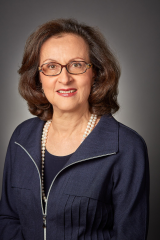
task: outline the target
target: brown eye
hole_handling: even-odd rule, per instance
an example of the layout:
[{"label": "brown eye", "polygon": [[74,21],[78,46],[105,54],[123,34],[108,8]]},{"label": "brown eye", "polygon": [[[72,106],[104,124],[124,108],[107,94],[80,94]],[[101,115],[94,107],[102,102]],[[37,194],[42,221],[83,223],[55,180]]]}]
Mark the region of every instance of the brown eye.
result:
[{"label": "brown eye", "polygon": [[82,63],[78,62],[73,62],[71,66],[74,68],[81,68],[82,67]]},{"label": "brown eye", "polygon": [[52,63],[48,63],[50,64],[47,64],[47,68],[51,70],[55,70],[57,68],[57,64]]}]

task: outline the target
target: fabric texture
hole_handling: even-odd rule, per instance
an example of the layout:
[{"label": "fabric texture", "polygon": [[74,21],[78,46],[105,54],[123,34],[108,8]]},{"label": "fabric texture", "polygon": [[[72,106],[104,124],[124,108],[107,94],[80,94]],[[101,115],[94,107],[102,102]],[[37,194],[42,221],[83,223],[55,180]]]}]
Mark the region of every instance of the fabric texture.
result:
[{"label": "fabric texture", "polygon": [[[46,218],[46,240],[67,240],[71,239],[76,240],[143,240],[147,240],[149,197],[149,165],[146,145],[143,139],[134,131],[118,122],[110,115],[103,115],[98,124],[70,158],[59,173],[52,184],[45,210]],[[44,240],[43,217],[44,213],[41,198],[40,170],[41,164],[41,134],[45,122],[37,118],[33,118],[24,122],[17,127],[12,136],[8,147],[4,170],[2,196],[0,204],[0,240]]]},{"label": "fabric texture", "polygon": [[56,175],[63,167],[67,161],[68,161],[72,154],[64,156],[57,156],[50,154],[46,149],[45,152],[45,157],[44,178],[44,186],[45,194],[47,197],[48,191],[53,180]]}]

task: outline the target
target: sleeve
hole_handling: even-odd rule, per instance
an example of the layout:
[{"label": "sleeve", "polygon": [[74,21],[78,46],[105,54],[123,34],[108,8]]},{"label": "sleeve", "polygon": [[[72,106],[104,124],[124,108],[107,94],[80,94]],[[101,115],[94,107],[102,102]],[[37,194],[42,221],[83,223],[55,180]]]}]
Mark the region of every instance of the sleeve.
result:
[{"label": "sleeve", "polygon": [[126,138],[125,147],[125,151],[122,151],[116,165],[115,164],[113,182],[114,180],[113,196],[112,194],[114,213],[114,225],[111,240],[146,240],[147,238],[148,227],[149,215],[149,165],[147,149],[146,145],[142,139],[136,139],[128,143]]},{"label": "sleeve", "polygon": [[11,185],[12,167],[12,162],[14,157],[15,151],[14,147],[11,145],[14,145],[13,136],[12,137],[7,151],[6,158],[4,167],[3,180],[2,191],[2,195],[0,203],[0,239],[3,240],[24,240],[24,238],[22,234],[20,221],[19,218],[15,203],[15,197],[17,197],[13,194],[13,190]]}]

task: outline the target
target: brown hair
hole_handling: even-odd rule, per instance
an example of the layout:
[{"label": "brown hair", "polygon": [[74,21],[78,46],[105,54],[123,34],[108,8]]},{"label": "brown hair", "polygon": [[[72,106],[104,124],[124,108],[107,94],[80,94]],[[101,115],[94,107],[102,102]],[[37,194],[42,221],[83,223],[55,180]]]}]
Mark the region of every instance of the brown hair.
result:
[{"label": "brown hair", "polygon": [[53,108],[42,92],[42,87],[41,83],[39,79],[39,74],[38,70],[40,50],[43,43],[48,39],[53,36],[59,35],[65,33],[72,33],[77,35],[83,38],[89,47],[89,51],[90,61],[93,65],[94,70],[96,75],[91,91],[88,101],[89,101],[90,111],[91,113],[95,113],[99,116],[110,113],[112,114],[119,110],[119,106],[117,102],[118,88],[118,80],[120,76],[120,69],[117,61],[112,53],[103,36],[98,30],[85,24],[79,24],[76,20],[72,19],[56,19],[48,22],[40,26],[35,32],[31,34],[26,43],[21,67],[18,72],[21,76],[19,84],[19,91],[22,97],[27,101],[29,110],[32,114],[37,116],[46,121],[52,118],[53,112]]}]

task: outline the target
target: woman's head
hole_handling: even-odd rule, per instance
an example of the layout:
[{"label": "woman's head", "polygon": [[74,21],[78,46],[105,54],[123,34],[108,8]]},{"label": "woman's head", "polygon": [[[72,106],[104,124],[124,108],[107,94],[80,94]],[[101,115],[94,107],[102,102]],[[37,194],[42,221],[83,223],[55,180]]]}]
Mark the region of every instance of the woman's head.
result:
[{"label": "woman's head", "polygon": [[68,33],[57,37],[57,36],[50,37],[42,46],[40,52],[40,58],[39,62],[41,67],[39,76],[42,87],[46,97],[53,107],[54,111],[54,114],[59,112],[61,114],[65,112],[69,113],[70,112],[83,115],[88,113],[89,108],[88,99],[90,94],[91,88],[92,83],[94,79],[94,73],[91,67],[90,60],[88,52],[88,46],[83,39],[77,35]]},{"label": "woman's head", "polygon": [[[41,81],[41,77],[43,73],[39,73],[38,68],[41,65],[42,51],[47,42],[51,39],[55,39],[64,38],[64,36],[77,36],[84,41],[87,47],[87,54],[91,64],[92,62],[94,75],[93,81],[91,81],[91,85],[90,94],[88,100],[90,112],[94,113],[100,116],[108,113],[112,113],[116,112],[119,108],[117,101],[117,94],[118,80],[120,75],[120,71],[117,62],[106,43],[103,37],[99,31],[95,29],[84,24],[79,24],[76,20],[68,19],[58,19],[46,23],[39,27],[28,39],[26,44],[21,68],[19,70],[21,77],[19,85],[19,90],[22,97],[26,99],[28,103],[29,109],[32,114],[39,116],[42,120],[47,120],[52,118],[53,111],[52,102],[51,104],[43,93],[42,88],[43,82]],[[61,65],[65,63],[60,62]]]}]

